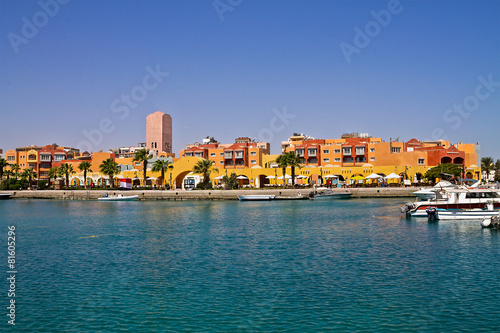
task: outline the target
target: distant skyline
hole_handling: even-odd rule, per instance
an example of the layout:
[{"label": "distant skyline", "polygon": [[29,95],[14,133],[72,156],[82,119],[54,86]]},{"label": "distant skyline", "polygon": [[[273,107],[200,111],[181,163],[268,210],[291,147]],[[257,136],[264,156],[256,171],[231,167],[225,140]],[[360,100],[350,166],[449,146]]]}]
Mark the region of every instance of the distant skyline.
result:
[{"label": "distant skyline", "polygon": [[452,142],[481,143],[481,156],[500,158],[499,129],[500,117],[500,1],[371,1],[342,0],[334,1],[257,1],[245,0],[163,1],[96,1],[62,0],[16,1],[0,0],[0,124],[0,148],[5,151],[19,146],[57,144],[98,151],[146,142],[146,116],[158,110],[171,115],[173,126],[173,150],[176,154],[187,145],[211,135],[220,142],[229,143],[241,136],[271,142],[271,153],[279,153],[282,141],[297,132],[324,139],[338,138],[345,132],[369,133],[373,137],[428,140],[446,139]]}]

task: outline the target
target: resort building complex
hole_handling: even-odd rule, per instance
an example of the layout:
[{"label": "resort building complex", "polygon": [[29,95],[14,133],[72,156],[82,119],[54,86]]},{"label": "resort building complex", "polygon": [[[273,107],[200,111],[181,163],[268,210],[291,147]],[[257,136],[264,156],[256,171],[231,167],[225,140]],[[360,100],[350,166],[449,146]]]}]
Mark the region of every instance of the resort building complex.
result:
[{"label": "resort building complex", "polygon": [[[153,186],[168,185],[173,188],[185,188],[187,184],[196,184],[202,176],[192,173],[195,164],[202,159],[211,160],[215,169],[210,176],[214,184],[218,184],[223,176],[236,173],[241,186],[260,187],[275,185],[290,177],[291,171],[289,166],[284,176],[281,167],[276,161],[279,156],[271,154],[269,142],[257,142],[248,137],[239,137],[229,143],[221,143],[212,137],[207,137],[200,142],[189,144],[179,152],[178,158],[172,151],[172,117],[159,111],[147,116],[146,123],[146,141],[135,146],[118,148],[103,152],[81,152],[77,149],[55,145],[21,147],[6,151],[4,157],[10,165],[16,164],[20,171],[31,167],[37,174],[38,179],[49,179],[49,169],[67,163],[73,166],[74,173],[70,175],[70,184],[78,186],[94,184],[98,186],[108,184],[108,177],[99,172],[101,162],[111,157],[119,166],[114,185],[119,184],[119,178],[130,178],[135,186]],[[395,173],[408,183],[421,183],[426,171],[442,163],[453,163],[461,168],[463,177],[468,178],[480,179],[481,175],[479,143],[473,144],[458,143],[453,145],[448,141],[422,141],[411,139],[407,141],[393,140],[386,141],[378,137],[372,137],[365,133],[345,133],[338,139],[316,139],[307,135],[295,133],[281,144],[281,153],[294,152],[300,159],[299,166],[295,170],[297,184],[326,184],[333,185],[354,181],[358,182],[373,173],[384,175]],[[143,164],[133,160],[136,152],[142,149],[147,149],[153,157],[148,161],[147,180],[143,179]],[[157,159],[169,160],[174,168],[167,170],[163,180],[160,172],[151,172],[151,167]],[[83,179],[83,173],[78,167],[83,160],[91,163],[91,168],[87,175],[87,179]]]}]

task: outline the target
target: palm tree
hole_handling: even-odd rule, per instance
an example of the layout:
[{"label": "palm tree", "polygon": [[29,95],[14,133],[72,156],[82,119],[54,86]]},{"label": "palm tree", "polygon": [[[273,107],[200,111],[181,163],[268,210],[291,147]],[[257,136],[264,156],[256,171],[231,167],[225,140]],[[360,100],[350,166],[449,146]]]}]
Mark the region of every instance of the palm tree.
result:
[{"label": "palm tree", "polygon": [[482,171],[484,171],[486,173],[487,177],[487,182],[489,179],[490,173],[493,168],[494,168],[494,161],[492,157],[483,157],[481,160],[481,165]]},{"label": "palm tree", "polygon": [[59,173],[61,176],[65,176],[66,182],[65,180],[66,188],[70,187],[69,186],[69,176],[70,174],[74,174],[75,172],[72,165],[67,163],[63,164],[59,167]]},{"label": "palm tree", "polygon": [[13,173],[13,176],[17,179],[19,177],[19,173],[20,167],[18,164],[13,164],[10,166]]},{"label": "palm tree", "polygon": [[2,182],[4,174],[4,171],[9,164],[4,158],[0,158],[0,183]]},{"label": "palm tree", "polygon": [[11,176],[15,175],[14,174],[12,170],[5,170],[4,174],[6,177],[7,182],[9,182]]},{"label": "palm tree", "polygon": [[113,180],[114,173],[115,174],[119,173],[118,167],[118,163],[115,162],[112,158],[108,158],[101,163],[99,167],[100,168],[100,172],[104,174],[109,176],[110,185],[111,189],[114,185]]},{"label": "palm tree", "polygon": [[37,173],[31,168],[28,168],[24,170],[21,176],[24,180],[25,179],[27,178],[29,182],[29,186],[31,189],[32,183],[32,178],[36,178],[37,177]]},{"label": "palm tree", "polygon": [[212,171],[216,172],[220,171],[215,167],[214,168],[215,161],[211,161],[206,159],[202,159],[195,165],[193,169],[193,173],[200,174],[204,175],[203,176],[203,184],[208,185],[210,182],[210,175]]},{"label": "palm tree", "polygon": [[297,166],[300,170],[301,166],[300,163],[302,162],[302,158],[296,155],[295,152],[291,151],[292,152],[287,153],[288,157],[288,166],[292,167],[291,168],[292,186],[294,189],[295,185],[295,169]]},{"label": "palm tree", "polygon": [[142,162],[143,166],[143,173],[144,185],[146,185],[146,177],[148,160],[152,158],[153,157],[146,148],[144,148],[135,153],[134,159],[133,157],[133,162]]},{"label": "palm tree", "polygon": [[165,186],[165,171],[167,171],[173,169],[173,166],[169,160],[168,160],[159,159],[155,161],[152,167],[152,171],[156,172],[161,171],[162,185]]},{"label": "palm tree", "polygon": [[54,182],[55,181],[57,177],[60,173],[57,167],[51,167],[49,170],[47,175],[49,179],[49,187],[50,185],[50,179],[53,178],[54,178]]},{"label": "palm tree", "polygon": [[91,163],[87,161],[83,161],[78,165],[78,169],[84,173],[84,181],[85,189],[87,189],[87,172],[94,172],[90,169],[91,167]]},{"label": "palm tree", "polygon": [[289,158],[288,153],[285,153],[285,154],[278,156],[278,157],[275,161],[278,165],[278,166],[282,168],[283,180],[284,187],[286,187],[286,169],[289,164]]}]

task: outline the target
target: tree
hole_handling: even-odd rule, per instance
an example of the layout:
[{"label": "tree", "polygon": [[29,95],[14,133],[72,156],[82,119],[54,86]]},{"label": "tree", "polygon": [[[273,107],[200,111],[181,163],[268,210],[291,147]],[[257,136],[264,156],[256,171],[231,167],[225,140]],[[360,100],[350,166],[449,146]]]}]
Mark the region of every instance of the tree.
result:
[{"label": "tree", "polygon": [[173,166],[169,160],[159,159],[154,162],[152,167],[152,171],[156,172],[161,171],[162,185],[165,186],[165,171],[172,170],[173,168]]},{"label": "tree", "polygon": [[91,167],[91,163],[87,161],[83,161],[78,165],[78,169],[84,173],[84,181],[85,189],[87,189],[87,172],[94,172],[90,169]]},{"label": "tree", "polygon": [[51,167],[48,172],[49,184],[50,187],[50,179],[53,178],[54,178],[54,182],[60,173],[57,167]]},{"label": "tree", "polygon": [[118,163],[115,162],[112,158],[108,158],[101,163],[99,167],[100,168],[100,172],[104,174],[109,176],[110,185],[111,189],[114,186],[113,179],[114,174],[119,173],[118,167]]},{"label": "tree", "polygon": [[11,176],[15,175],[14,174],[12,170],[5,170],[4,175],[6,176],[6,180],[9,181]]},{"label": "tree", "polygon": [[285,154],[278,156],[278,157],[275,161],[278,165],[278,166],[282,168],[283,180],[284,187],[286,187],[286,169],[289,164],[289,158],[288,153],[285,153]]},{"label": "tree", "polygon": [[32,185],[32,179],[37,177],[37,173],[31,168],[28,168],[24,170],[21,175],[21,178],[26,179],[28,179],[28,182],[30,188]]},{"label": "tree", "polygon": [[489,178],[492,169],[493,171],[494,167],[494,161],[492,157],[483,157],[481,160],[481,165],[482,171],[486,172],[487,180],[488,182]]},{"label": "tree", "polygon": [[19,177],[19,173],[20,167],[18,164],[12,164],[11,167],[11,171],[13,172],[13,176],[17,179]]},{"label": "tree", "polygon": [[203,176],[203,180],[202,182],[206,188],[210,183],[210,175],[212,171],[217,172],[218,172],[218,169],[213,166],[216,162],[205,159],[202,159],[195,165],[193,169],[193,173],[200,174],[204,175]]},{"label": "tree", "polygon": [[67,163],[63,164],[59,167],[59,175],[64,176],[65,176],[65,183],[67,189],[69,186],[69,176],[70,174],[74,174],[75,172],[72,165]]},{"label": "tree", "polygon": [[4,171],[9,164],[4,158],[0,158],[0,183],[2,182],[4,174]]},{"label": "tree", "polygon": [[144,185],[146,185],[146,178],[148,160],[152,158],[153,157],[146,148],[144,148],[135,153],[134,159],[133,157],[133,162],[142,162],[143,166],[143,173]]},{"label": "tree", "polygon": [[296,155],[295,152],[292,151],[286,154],[289,156],[287,157],[288,161],[288,166],[292,167],[291,168],[292,186],[293,187],[295,187],[295,169],[297,166],[300,170],[301,166],[302,158]]},{"label": "tree", "polygon": [[231,173],[229,177],[227,175],[222,178],[222,180],[224,184],[224,189],[228,190],[237,189],[238,189],[238,182],[236,178],[237,178],[237,174],[235,173]]},{"label": "tree", "polygon": [[461,174],[461,167],[454,164],[448,163],[442,163],[444,164],[439,164],[439,165],[428,170],[424,175],[424,177],[433,181],[437,178],[441,178],[441,174],[444,173],[451,174],[456,177],[459,177]]}]

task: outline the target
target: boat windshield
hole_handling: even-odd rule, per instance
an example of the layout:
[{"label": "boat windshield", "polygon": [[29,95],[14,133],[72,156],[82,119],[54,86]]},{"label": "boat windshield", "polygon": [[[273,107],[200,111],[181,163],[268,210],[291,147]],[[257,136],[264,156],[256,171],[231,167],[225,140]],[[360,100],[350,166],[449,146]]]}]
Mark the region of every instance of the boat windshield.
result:
[{"label": "boat windshield", "polygon": [[496,192],[470,192],[466,193],[466,199],[477,198],[500,198],[500,194]]}]

